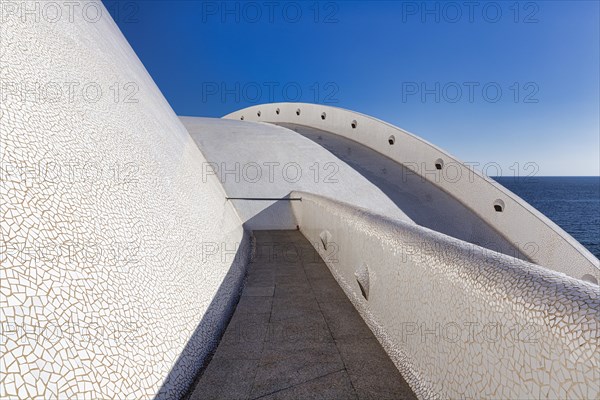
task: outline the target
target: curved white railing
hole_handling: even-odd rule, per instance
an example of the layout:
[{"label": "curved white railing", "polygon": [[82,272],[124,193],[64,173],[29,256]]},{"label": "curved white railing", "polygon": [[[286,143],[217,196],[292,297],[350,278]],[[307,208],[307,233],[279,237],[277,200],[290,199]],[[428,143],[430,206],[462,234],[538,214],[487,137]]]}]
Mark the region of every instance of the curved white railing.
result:
[{"label": "curved white railing", "polygon": [[292,123],[316,128],[348,138],[368,147],[414,171],[418,175],[436,185],[457,199],[526,254],[535,263],[579,279],[600,282],[600,261],[583,246],[557,225],[512,192],[474,170],[432,144],[399,128],[374,118],[358,113],[338,108],[314,104],[294,103],[275,103],[249,107],[229,114],[223,118],[274,123]]},{"label": "curved white railing", "polygon": [[315,246],[340,284],[380,341],[419,398],[597,398],[600,394],[600,375],[597,368],[599,357],[600,298],[597,286],[515,258],[485,249],[419,226],[391,219],[325,197],[294,191],[291,196],[303,198],[292,205],[301,231]]}]

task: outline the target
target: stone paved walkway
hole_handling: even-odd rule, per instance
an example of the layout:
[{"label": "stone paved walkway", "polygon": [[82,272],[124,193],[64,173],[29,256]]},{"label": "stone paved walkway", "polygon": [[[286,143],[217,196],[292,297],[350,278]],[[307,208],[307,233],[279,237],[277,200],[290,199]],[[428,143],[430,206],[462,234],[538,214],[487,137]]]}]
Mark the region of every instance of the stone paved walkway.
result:
[{"label": "stone paved walkway", "polygon": [[201,377],[189,398],[193,400],[222,399],[415,399],[414,395],[407,384],[335,280],[318,254],[299,231],[255,231],[257,254],[250,266],[240,301],[213,358]]}]

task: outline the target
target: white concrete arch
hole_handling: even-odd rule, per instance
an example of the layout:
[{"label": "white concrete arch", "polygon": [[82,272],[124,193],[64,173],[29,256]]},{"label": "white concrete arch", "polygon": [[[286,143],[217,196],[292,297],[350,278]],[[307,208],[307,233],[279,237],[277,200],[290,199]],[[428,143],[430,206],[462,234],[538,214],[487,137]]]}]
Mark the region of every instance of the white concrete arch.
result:
[{"label": "white concrete arch", "polygon": [[415,135],[375,118],[355,112],[325,105],[298,103],[275,103],[252,106],[229,114],[222,118],[250,121],[258,121],[279,124],[296,124],[326,131],[355,141],[409,168],[425,180],[437,186],[457,199],[516,246],[524,250],[535,249],[534,254],[529,253],[530,259],[535,263],[576,278],[600,281],[600,262],[583,246],[557,225],[522,199],[499,184],[474,170],[443,150]]}]

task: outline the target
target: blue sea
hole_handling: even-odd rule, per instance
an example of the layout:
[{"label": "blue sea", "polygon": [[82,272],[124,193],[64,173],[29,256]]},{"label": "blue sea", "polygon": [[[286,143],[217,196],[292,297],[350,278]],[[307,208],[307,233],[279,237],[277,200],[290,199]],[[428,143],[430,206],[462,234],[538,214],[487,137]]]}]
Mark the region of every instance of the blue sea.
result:
[{"label": "blue sea", "polygon": [[600,177],[494,177],[495,180],[522,198],[553,221],[576,239],[598,258],[600,258]]}]

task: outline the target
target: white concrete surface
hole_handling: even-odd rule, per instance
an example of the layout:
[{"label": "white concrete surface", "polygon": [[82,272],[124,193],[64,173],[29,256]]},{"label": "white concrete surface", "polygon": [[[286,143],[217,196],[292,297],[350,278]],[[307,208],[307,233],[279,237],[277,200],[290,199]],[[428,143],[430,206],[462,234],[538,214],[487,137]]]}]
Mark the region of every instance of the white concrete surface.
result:
[{"label": "white concrete surface", "polygon": [[290,191],[301,190],[331,196],[358,206],[371,208],[397,219],[410,222],[410,218],[376,186],[353,168],[319,145],[293,131],[270,124],[181,116],[181,120],[207,160],[203,167],[203,176],[219,178],[230,198],[245,198],[249,200],[231,200],[238,212],[247,229],[296,229],[297,224],[290,208],[291,201],[261,200],[250,200],[256,199],[289,197]]},{"label": "white concrete surface", "polygon": [[[357,142],[319,129],[293,124],[282,124],[308,138],[331,152],[374,184],[417,224],[462,240],[472,244],[526,260],[530,260],[529,250],[534,256],[538,248],[526,246],[517,247],[458,200],[434,184],[422,178],[400,164]],[[368,210],[386,215],[375,207],[369,205]]]},{"label": "white concrete surface", "polygon": [[[2,2],[0,29],[0,295],[0,399],[123,399],[176,398],[186,391],[212,347],[230,312],[244,270],[245,240],[239,216],[226,200],[221,184],[213,177],[203,184],[201,170],[205,160],[100,1],[76,5],[71,22],[68,3],[56,2],[63,16],[57,20],[7,11],[9,7],[42,8],[33,2]],[[90,18],[84,18],[81,10],[87,4]]]},{"label": "white concrete surface", "polygon": [[[322,255],[334,276],[368,324],[419,398],[527,399],[531,398],[590,399],[600,397],[600,382],[598,342],[600,338],[600,295],[597,286],[533,264],[481,248],[469,246],[464,242],[422,227],[387,218],[353,206],[312,194],[293,192],[303,200],[292,204],[302,232]],[[368,286],[368,300],[364,297],[358,284],[358,279]],[[324,236],[328,237],[326,250],[321,242]]]},{"label": "white concrete surface", "polygon": [[[434,184],[458,200],[517,247],[534,246],[538,249],[531,258],[535,263],[579,279],[587,275],[593,277],[596,282],[600,282],[600,262],[583,246],[558,226],[527,203],[505,188],[468,167],[449,154],[418,137],[384,122],[362,114],[342,109],[315,104],[293,103],[276,103],[253,106],[234,112],[224,117],[228,119],[269,122],[278,124],[291,123],[315,128],[330,132],[358,142],[403,165],[414,170],[416,174]],[[503,212],[496,212],[494,206],[501,203]],[[435,163],[441,164],[441,170],[436,169]]]}]

